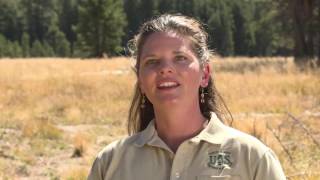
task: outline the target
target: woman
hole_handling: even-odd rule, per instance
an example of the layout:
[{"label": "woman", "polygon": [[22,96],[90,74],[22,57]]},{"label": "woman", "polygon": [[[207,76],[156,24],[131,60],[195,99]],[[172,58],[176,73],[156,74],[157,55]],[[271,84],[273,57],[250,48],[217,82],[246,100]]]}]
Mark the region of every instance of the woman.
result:
[{"label": "woman", "polygon": [[255,138],[224,125],[221,121],[217,100],[218,95],[215,89],[209,64],[210,51],[207,46],[207,36],[200,23],[193,19],[185,16],[164,14],[143,24],[138,34],[133,41],[133,51],[136,61],[137,84],[129,115],[128,129],[131,136],[112,143],[106,147],[100,152],[95,160],[88,178],[90,180],[167,180],[172,179],[195,180],[215,179],[270,180],[279,180],[286,179],[281,166],[274,153],[267,147]]}]

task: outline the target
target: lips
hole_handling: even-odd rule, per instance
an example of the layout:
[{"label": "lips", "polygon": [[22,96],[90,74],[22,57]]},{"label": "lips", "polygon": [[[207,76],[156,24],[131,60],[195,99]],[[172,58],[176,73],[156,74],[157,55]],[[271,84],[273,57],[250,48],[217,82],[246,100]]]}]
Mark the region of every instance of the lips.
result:
[{"label": "lips", "polygon": [[163,80],[158,83],[157,84],[157,88],[160,89],[170,89],[178,87],[180,85],[177,81],[171,80]]}]

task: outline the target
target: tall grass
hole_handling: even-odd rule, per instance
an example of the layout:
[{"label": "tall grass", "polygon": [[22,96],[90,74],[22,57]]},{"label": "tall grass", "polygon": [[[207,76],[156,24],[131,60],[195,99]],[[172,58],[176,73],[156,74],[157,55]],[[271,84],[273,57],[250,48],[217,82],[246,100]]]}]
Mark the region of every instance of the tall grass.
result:
[{"label": "tall grass", "polygon": [[[5,173],[14,177],[44,177],[68,179],[83,179],[89,169],[95,154],[104,146],[110,142],[125,135],[125,125],[133,89],[136,79],[131,67],[133,62],[126,58],[80,60],[82,59],[4,59],[0,60],[0,138],[0,175]],[[212,63],[213,75],[218,89],[224,98],[234,117],[233,126],[257,137],[273,148],[280,158],[288,175],[298,170],[293,168],[280,143],[267,128],[267,124],[280,132],[283,143],[304,141],[304,151],[297,147],[286,144],[292,154],[296,157],[294,161],[296,168],[306,168],[311,161],[303,160],[303,156],[308,156],[312,153],[319,153],[314,145],[294,123],[287,118],[286,113],[290,113],[301,116],[303,121],[318,138],[319,116],[311,118],[302,115],[313,114],[320,111],[320,72],[315,70],[301,71],[294,66],[292,58],[224,58],[214,57]],[[320,177],[313,174],[317,166],[313,165],[302,175],[311,180]],[[70,167],[74,167],[72,171],[66,171],[64,166],[59,165],[62,158]],[[313,157],[315,162],[320,162],[319,154]],[[81,156],[72,156],[78,149]],[[21,150],[29,149],[30,153],[26,154]],[[36,167],[41,167],[44,173],[40,173]],[[291,130],[297,133],[290,135]],[[8,167],[14,167],[10,171]],[[296,179],[298,175],[290,179]],[[43,165],[44,161],[49,163]],[[21,140],[20,145],[17,139]]]}]

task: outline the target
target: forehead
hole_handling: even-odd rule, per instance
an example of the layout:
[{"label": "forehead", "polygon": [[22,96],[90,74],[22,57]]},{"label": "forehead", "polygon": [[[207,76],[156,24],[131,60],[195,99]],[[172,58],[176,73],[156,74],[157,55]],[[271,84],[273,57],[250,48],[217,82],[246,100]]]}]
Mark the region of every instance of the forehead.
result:
[{"label": "forehead", "polygon": [[147,38],[143,46],[142,45],[141,55],[143,56],[144,54],[157,51],[157,52],[161,52],[163,50],[171,50],[190,51],[191,53],[191,42],[187,37],[179,35],[173,32],[155,32],[150,35]]}]

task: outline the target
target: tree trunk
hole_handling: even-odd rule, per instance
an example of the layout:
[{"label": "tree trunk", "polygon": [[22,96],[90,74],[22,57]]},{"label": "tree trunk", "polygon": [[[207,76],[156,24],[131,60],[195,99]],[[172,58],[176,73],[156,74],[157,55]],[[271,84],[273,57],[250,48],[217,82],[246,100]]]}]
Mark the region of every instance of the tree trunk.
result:
[{"label": "tree trunk", "polygon": [[293,11],[294,33],[294,58],[297,65],[302,66],[303,66],[310,63],[314,56],[314,41],[315,34],[313,31],[313,25],[312,21],[314,17],[314,11],[313,13],[314,5],[314,0],[292,0],[291,2],[290,0],[292,11]]},{"label": "tree trunk", "polygon": [[317,43],[318,47],[318,53],[317,64],[319,69],[320,67],[320,29],[319,31],[320,27],[320,1],[317,1],[316,7],[318,8],[318,21],[316,26],[316,30],[318,31],[316,31],[318,35],[317,38],[318,38],[317,42],[318,41]]}]

